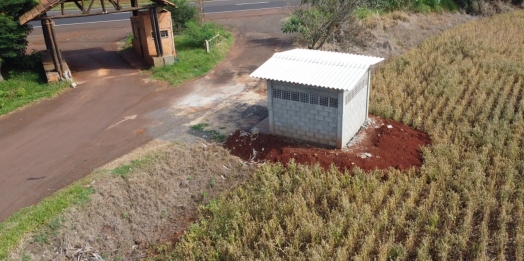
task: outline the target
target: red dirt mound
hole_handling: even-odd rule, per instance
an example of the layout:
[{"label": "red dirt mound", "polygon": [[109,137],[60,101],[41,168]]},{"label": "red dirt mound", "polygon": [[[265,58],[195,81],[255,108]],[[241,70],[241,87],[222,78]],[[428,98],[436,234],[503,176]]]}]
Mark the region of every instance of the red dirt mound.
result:
[{"label": "red dirt mound", "polygon": [[333,163],[342,171],[351,169],[356,166],[366,171],[377,169],[385,169],[392,167],[403,171],[413,166],[419,167],[423,164],[420,148],[432,142],[428,135],[418,130],[414,130],[403,124],[374,116],[370,116],[371,124],[361,130],[350,143],[347,147],[342,149],[326,149],[313,146],[306,143],[298,142],[268,134],[259,134],[255,135],[239,130],[230,135],[225,143],[225,147],[233,153],[245,160],[257,162],[280,162],[286,164],[293,158],[296,163],[312,165],[317,163],[327,170]]}]

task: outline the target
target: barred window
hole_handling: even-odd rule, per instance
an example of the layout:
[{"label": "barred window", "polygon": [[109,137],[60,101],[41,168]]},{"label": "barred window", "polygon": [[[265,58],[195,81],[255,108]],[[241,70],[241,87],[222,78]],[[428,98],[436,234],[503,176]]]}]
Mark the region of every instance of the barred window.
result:
[{"label": "barred window", "polygon": [[319,104],[319,100],[320,96],[314,95],[311,94],[310,97],[310,104],[314,104],[318,105]]},{"label": "barred window", "polygon": [[282,96],[282,90],[274,89],[273,92],[273,98],[280,98],[281,100]]},{"label": "barred window", "polygon": [[339,99],[335,98],[330,98],[322,96],[311,94],[283,90],[273,89],[273,98],[288,100],[304,103],[319,105],[329,107],[338,108]]},{"label": "barred window", "polygon": [[329,98],[329,107],[338,108],[338,99],[333,98]]},{"label": "barred window", "polygon": [[328,101],[329,99],[326,97],[321,97],[320,95],[320,105],[328,107],[329,106]]},{"label": "barred window", "polygon": [[300,99],[299,101],[303,103],[309,103],[310,94],[309,96],[309,94],[301,93],[300,94]]},{"label": "barred window", "polygon": [[286,100],[290,100],[290,96],[291,92],[289,91],[287,91],[283,90],[282,93],[282,99]]},{"label": "barred window", "polygon": [[291,92],[291,100],[294,101],[299,101],[299,93],[295,92]]},{"label": "barred window", "polygon": [[353,89],[346,94],[345,99],[345,104],[347,104],[361,91],[367,87],[367,78],[361,80]]}]

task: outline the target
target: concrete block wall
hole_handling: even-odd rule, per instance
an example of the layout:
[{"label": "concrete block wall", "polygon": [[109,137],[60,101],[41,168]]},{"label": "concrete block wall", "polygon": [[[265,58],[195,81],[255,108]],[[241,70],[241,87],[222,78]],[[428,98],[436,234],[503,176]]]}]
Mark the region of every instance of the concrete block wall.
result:
[{"label": "concrete block wall", "polygon": [[354,136],[359,130],[362,126],[367,118],[367,106],[368,101],[369,85],[368,81],[369,77],[369,72],[362,76],[362,77],[358,84],[355,87],[355,89],[347,91],[344,91],[344,95],[342,123],[343,127],[342,138],[342,146],[345,146]]},{"label": "concrete block wall", "polygon": [[[352,99],[346,104],[346,102],[344,99],[344,106],[342,120],[342,146],[347,145],[350,140],[355,136],[365,122],[367,118],[367,109],[366,104],[368,101],[368,92],[369,84],[367,84],[367,75],[366,73],[364,83],[363,81],[364,87],[360,91],[356,93]],[[351,91],[345,91],[344,94],[347,94]]]},{"label": "concrete block wall", "polygon": [[331,146],[336,146],[337,132],[337,108],[333,108],[319,105],[309,104],[294,101],[279,99],[273,99],[273,112],[274,134]]},{"label": "concrete block wall", "polygon": [[300,95],[312,95],[315,97],[321,97],[334,99],[338,99],[339,91],[334,91],[329,89],[315,88],[304,86],[297,86],[286,83],[268,81],[268,100],[269,116],[270,132],[276,135],[287,137],[333,147],[337,146],[338,131],[338,107],[331,107],[307,102],[273,97],[273,91],[288,91],[296,93]]}]

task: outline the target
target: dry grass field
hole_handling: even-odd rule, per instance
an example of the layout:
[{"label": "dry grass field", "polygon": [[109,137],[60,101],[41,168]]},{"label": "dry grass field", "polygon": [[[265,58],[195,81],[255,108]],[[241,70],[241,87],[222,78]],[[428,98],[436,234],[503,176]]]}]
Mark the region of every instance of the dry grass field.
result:
[{"label": "dry grass field", "polygon": [[232,190],[246,181],[254,170],[254,166],[244,164],[220,146],[198,142],[194,144],[181,143],[159,144],[152,148],[153,152],[142,152],[139,160],[132,160],[136,155],[127,157],[116,163],[121,165],[115,168],[115,164],[110,164],[84,179],[81,186],[90,189],[89,198],[68,208],[41,229],[26,236],[17,249],[12,250],[7,260],[128,260],[140,260],[156,250],[150,247],[164,243],[174,236],[182,233],[195,219],[198,206],[207,203],[212,198],[217,197],[223,192]]},{"label": "dry grass field", "polygon": [[278,165],[266,165],[257,171],[253,181],[236,190],[221,200],[213,201],[201,210],[203,219],[191,228],[173,252],[167,251],[157,258],[169,260],[485,260],[524,260],[524,133],[524,36],[522,29],[524,22],[524,10],[485,18],[461,25],[425,42],[419,47],[386,62],[374,73],[372,81],[371,114],[400,121],[430,134],[433,144],[424,149],[424,163],[421,169],[402,172],[391,170],[386,173],[363,173],[357,170],[351,175],[345,175],[333,170],[327,173],[319,169],[296,166],[285,169]]}]

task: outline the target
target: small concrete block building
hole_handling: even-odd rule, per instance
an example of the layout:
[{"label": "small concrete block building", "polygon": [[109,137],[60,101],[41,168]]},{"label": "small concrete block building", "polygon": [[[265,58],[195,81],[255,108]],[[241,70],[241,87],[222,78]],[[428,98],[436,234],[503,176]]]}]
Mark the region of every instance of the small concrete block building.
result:
[{"label": "small concrete block building", "polygon": [[159,55],[155,43],[152,20],[149,10],[139,11],[137,16],[131,16],[131,21],[133,33],[132,45],[135,52],[143,58],[150,66],[159,67],[166,65],[173,64],[176,56],[172,25],[171,12],[161,9],[157,12],[158,16],[159,33],[161,40],[161,45],[160,49],[162,53]]},{"label": "small concrete block building", "polygon": [[370,70],[371,66],[383,60],[383,58],[325,51],[298,49],[274,54],[271,58],[251,74],[251,77],[266,79],[267,83],[269,130],[271,134],[309,142],[322,146],[342,148],[351,140],[367,119],[370,87]]}]

